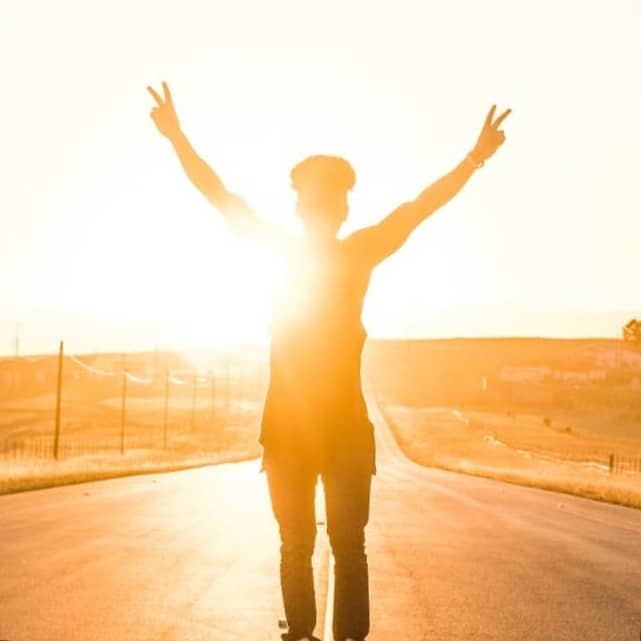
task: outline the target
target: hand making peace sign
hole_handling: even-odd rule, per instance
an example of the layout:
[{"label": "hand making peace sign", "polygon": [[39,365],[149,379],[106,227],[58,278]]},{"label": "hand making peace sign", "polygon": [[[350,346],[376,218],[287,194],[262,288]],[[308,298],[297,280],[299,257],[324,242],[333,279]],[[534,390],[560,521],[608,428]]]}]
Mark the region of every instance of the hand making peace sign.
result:
[{"label": "hand making peace sign", "polygon": [[150,116],[161,133],[169,139],[180,130],[180,126],[174,106],[171,94],[167,83],[163,81],[162,85],[163,89],[164,99],[149,85],[147,89],[158,105],[151,110]]},{"label": "hand making peace sign", "polygon": [[505,119],[511,113],[511,109],[508,109],[504,112],[493,122],[492,122],[497,105],[493,105],[486,118],[481,132],[474,148],[471,153],[474,160],[479,163],[483,163],[487,159],[494,154],[497,149],[505,140],[505,133],[498,128]]}]

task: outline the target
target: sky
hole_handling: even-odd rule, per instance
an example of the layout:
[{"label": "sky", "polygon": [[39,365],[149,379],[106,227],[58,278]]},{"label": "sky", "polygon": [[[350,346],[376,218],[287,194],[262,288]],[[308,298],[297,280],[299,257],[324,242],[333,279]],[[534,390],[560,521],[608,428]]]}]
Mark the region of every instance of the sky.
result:
[{"label": "sky", "polygon": [[402,250],[375,270],[362,317],[371,337],[525,336],[617,336],[629,317],[641,315],[641,196],[637,185],[641,161],[641,2],[635,1],[400,1],[292,0],[216,2],[23,0],[0,3],[0,176],[0,354],[13,352],[17,326],[21,352],[53,351],[63,337],[72,351],[208,346],[265,339],[277,259],[269,250],[234,242],[218,214],[186,180],[168,142],[159,135],[148,115],[153,104],[145,86],[169,82],[183,130],[229,188],[241,194],[262,215],[291,229],[295,223],[289,169],[308,154],[327,153],[346,156],[358,174],[344,233],[378,221],[455,166],[473,146],[490,105],[513,110],[504,124],[507,140],[454,200],[419,227]]}]

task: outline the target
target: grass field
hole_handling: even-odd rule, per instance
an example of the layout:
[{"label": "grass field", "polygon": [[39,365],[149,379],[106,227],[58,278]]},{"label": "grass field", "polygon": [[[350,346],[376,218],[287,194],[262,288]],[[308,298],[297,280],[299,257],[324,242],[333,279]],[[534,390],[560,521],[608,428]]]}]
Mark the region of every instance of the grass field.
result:
[{"label": "grass field", "polygon": [[0,447],[0,493],[137,473],[170,470],[199,465],[254,458],[260,455],[261,451],[258,441],[261,406],[258,402],[243,401],[218,404],[213,412],[211,406],[204,402],[197,404],[194,414],[186,399],[174,399],[170,404],[165,447],[163,418],[164,398],[132,399],[127,408],[127,420],[123,440],[121,430],[119,401],[110,397],[99,403],[65,404],[62,409],[65,418],[61,430],[58,461],[53,459],[54,439],[52,435],[53,415],[48,398],[26,399],[0,405],[5,441]]},{"label": "grass field", "polygon": [[[56,394],[45,387],[53,387],[51,378],[43,380],[42,376],[23,376],[30,383],[17,388],[20,393],[0,399],[0,493],[31,489],[86,480],[174,469],[258,457],[261,452],[258,439],[265,380],[254,367],[225,366],[217,372],[187,371],[187,364],[175,361],[169,387],[164,373],[147,379],[132,376],[123,395],[122,377],[97,376],[89,370],[67,367],[63,380],[57,461],[54,456]],[[139,355],[129,358],[130,364],[144,373],[143,358]]]},{"label": "grass field", "polygon": [[[369,374],[378,402],[406,456],[422,464],[634,506],[641,507],[641,391],[637,386],[638,368],[621,366],[624,354],[618,341],[573,341],[530,339],[472,339],[455,341],[413,341],[400,345],[386,344],[369,356]],[[542,380],[508,380],[505,368],[516,366],[536,372],[538,368],[547,368],[551,374]],[[581,379],[582,371],[599,371],[598,380]]]},{"label": "grass field", "polygon": [[[641,391],[634,383],[641,374],[631,353],[628,366],[618,340],[465,339],[434,341],[367,341],[363,374],[370,384],[405,454],[420,463],[641,507]],[[128,367],[138,374],[127,383],[123,413],[123,376],[105,376],[104,370],[118,372],[121,355],[86,355],[87,367],[71,363],[64,372],[58,461],[52,460],[55,417],[55,358],[27,363],[17,384],[15,370],[23,364],[0,360],[0,380],[13,382],[15,392],[0,386],[0,493],[109,476],[156,471],[260,456],[259,424],[267,381],[265,354],[224,361],[202,353],[190,362],[173,354],[127,354]],[[515,367],[536,372],[542,367],[551,373],[544,380],[506,380],[505,370]],[[584,371],[600,371],[598,380],[579,379]],[[173,372],[169,380],[162,372]]]},{"label": "grass field", "polygon": [[[630,438],[620,443],[601,437],[587,437],[580,435],[566,438],[547,429],[536,427],[542,421],[531,416],[506,420],[504,416],[487,412],[469,414],[448,408],[419,408],[385,404],[382,409],[401,447],[407,456],[420,464],[504,480],[516,483],[564,492],[641,508],[641,462],[639,443]],[[627,447],[637,455],[625,458],[624,466],[628,469],[610,473],[606,451],[614,447]]]}]

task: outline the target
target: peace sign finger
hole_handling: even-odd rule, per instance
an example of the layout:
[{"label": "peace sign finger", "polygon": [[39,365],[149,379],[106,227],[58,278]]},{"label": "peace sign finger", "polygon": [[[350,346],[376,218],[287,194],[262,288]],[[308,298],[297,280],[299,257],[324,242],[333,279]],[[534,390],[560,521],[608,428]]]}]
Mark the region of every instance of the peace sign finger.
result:
[{"label": "peace sign finger", "polygon": [[171,93],[167,83],[163,80],[162,84],[165,101],[170,104],[173,104],[173,101]]},{"label": "peace sign finger", "polygon": [[[152,96],[160,108],[164,105],[163,100],[161,97],[151,86],[147,86],[148,91]],[[165,97],[167,97],[167,93],[165,93]]]},{"label": "peace sign finger", "polygon": [[493,105],[490,110],[486,117],[484,125],[484,127],[490,126],[496,109],[496,105]]},{"label": "peace sign finger", "polygon": [[510,115],[511,111],[511,109],[507,109],[503,114],[501,114],[493,124],[493,127],[498,130],[498,128],[503,121]]}]

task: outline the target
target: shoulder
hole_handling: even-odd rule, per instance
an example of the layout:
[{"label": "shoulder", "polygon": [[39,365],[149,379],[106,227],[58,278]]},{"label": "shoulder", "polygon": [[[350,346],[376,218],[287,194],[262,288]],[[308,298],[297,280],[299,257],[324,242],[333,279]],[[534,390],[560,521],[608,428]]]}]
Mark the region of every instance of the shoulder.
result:
[{"label": "shoulder", "polygon": [[375,254],[372,250],[374,245],[372,237],[375,233],[371,227],[367,227],[359,230],[344,238],[339,241],[341,255],[347,263],[361,269],[372,270],[377,263]]},{"label": "shoulder", "polygon": [[354,254],[370,264],[372,268],[398,250],[405,240],[410,232],[416,226],[417,210],[416,202],[405,202],[399,206],[378,223],[358,230],[346,238],[344,242]]},{"label": "shoulder", "polygon": [[342,240],[342,245],[346,254],[349,255],[350,259],[363,265],[367,265],[372,268],[378,263],[378,249],[382,231],[379,224],[377,224],[362,228],[354,232]]}]

